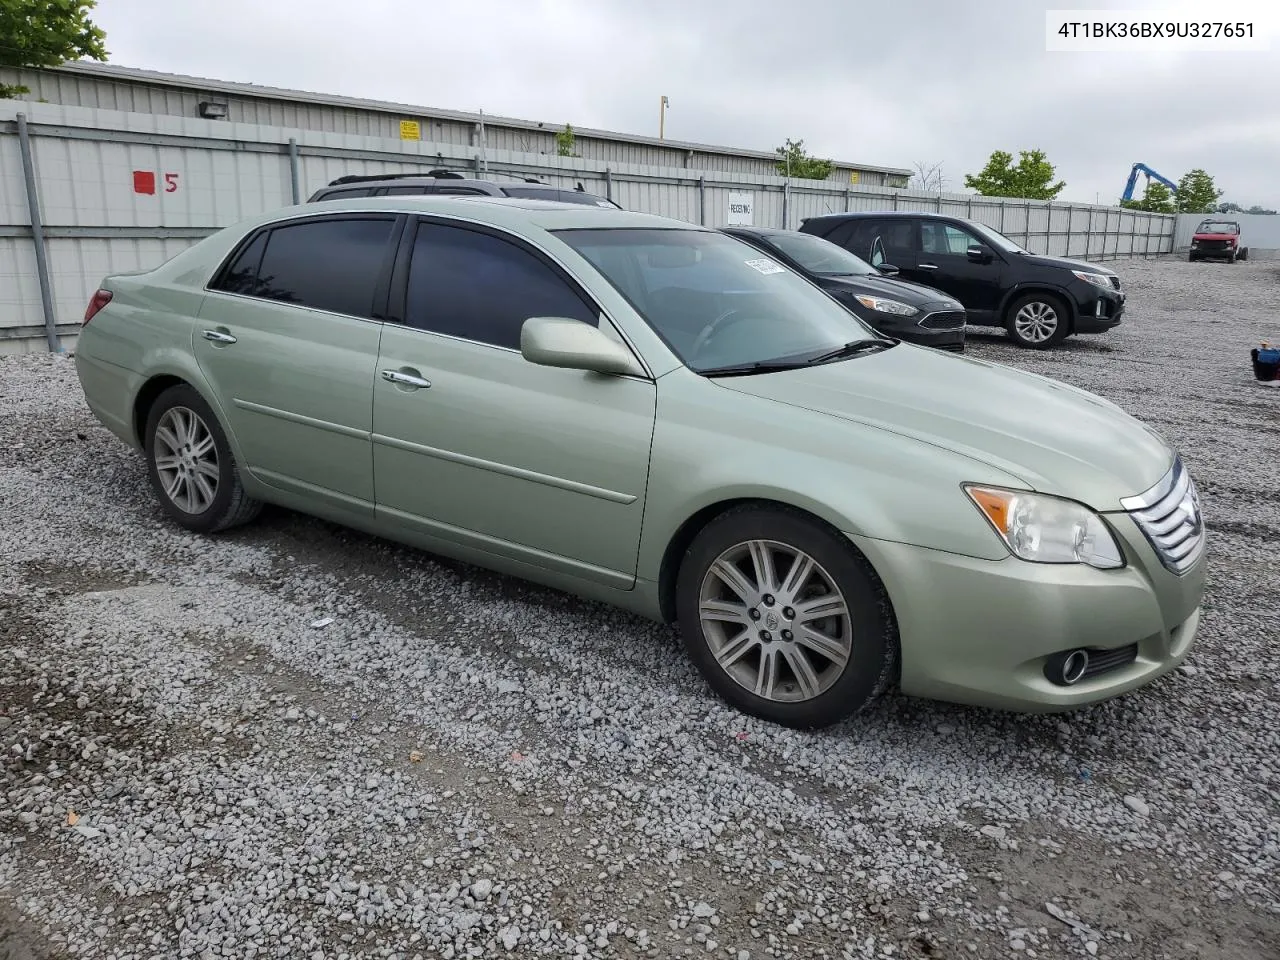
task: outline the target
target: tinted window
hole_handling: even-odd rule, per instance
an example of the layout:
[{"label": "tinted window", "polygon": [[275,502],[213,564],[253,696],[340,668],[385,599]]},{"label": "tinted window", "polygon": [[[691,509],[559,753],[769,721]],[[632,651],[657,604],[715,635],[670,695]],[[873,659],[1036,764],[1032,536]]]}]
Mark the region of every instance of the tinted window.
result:
[{"label": "tinted window", "polygon": [[262,232],[238,254],[217,282],[211,285],[213,289],[231,293],[249,295],[253,293],[257,278],[259,265],[266,245],[267,233]]},{"label": "tinted window", "polygon": [[479,189],[467,187],[446,187],[442,186],[436,188],[432,193],[452,195],[486,195],[485,191]]},{"label": "tinted window", "polygon": [[912,253],[913,247],[913,222],[906,219],[856,220],[857,225],[854,232],[845,245],[852,253],[874,266],[887,262],[891,263]]},{"label": "tinted window", "polygon": [[763,239],[792,259],[805,270],[820,276],[844,276],[877,274],[873,268],[843,247],[825,239],[797,232],[770,233]]},{"label": "tinted window", "polygon": [[553,316],[577,319],[594,326],[599,322],[597,312],[549,265],[519,245],[483,232],[424,222],[418,228],[411,257],[406,305],[406,324],[421,329],[519,350],[521,326],[532,316]]},{"label": "tinted window", "polygon": [[391,218],[353,218],[313,222],[280,227],[272,230],[262,260],[255,296],[366,318],[372,316],[374,291],[389,252],[389,242],[394,224]]},{"label": "tinted window", "polygon": [[370,196],[374,188],[370,187],[363,187],[361,188],[355,188],[331,191],[325,193],[320,196],[319,200],[336,200],[357,198]]},{"label": "tinted window", "polygon": [[397,186],[390,187],[385,190],[385,195],[421,195],[429,192],[430,188],[428,185],[420,184],[419,185]]}]

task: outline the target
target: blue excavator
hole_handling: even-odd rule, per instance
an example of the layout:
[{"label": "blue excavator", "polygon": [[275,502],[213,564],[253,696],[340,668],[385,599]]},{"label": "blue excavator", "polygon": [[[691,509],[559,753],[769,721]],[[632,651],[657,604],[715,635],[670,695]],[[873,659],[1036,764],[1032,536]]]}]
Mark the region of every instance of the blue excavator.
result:
[{"label": "blue excavator", "polygon": [[1143,163],[1135,163],[1132,168],[1122,196],[1122,201],[1132,201],[1139,173],[1146,174],[1148,184],[1153,179],[1168,187],[1171,192],[1176,195],[1178,189],[1176,184],[1163,176]]}]

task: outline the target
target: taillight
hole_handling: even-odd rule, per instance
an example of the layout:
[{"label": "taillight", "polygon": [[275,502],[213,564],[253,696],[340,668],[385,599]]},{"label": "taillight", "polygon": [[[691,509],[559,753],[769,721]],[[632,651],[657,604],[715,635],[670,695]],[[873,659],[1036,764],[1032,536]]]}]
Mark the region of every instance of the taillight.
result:
[{"label": "taillight", "polygon": [[88,305],[85,312],[82,324],[87,325],[96,314],[112,300],[113,294],[109,291],[104,289],[100,289],[95,292]]}]

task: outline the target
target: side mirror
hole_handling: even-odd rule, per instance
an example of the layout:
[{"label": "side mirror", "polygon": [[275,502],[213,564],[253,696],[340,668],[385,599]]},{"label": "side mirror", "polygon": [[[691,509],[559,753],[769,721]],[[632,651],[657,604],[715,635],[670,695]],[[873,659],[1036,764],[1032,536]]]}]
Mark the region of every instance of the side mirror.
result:
[{"label": "side mirror", "polygon": [[875,264],[875,268],[881,273],[888,276],[898,275],[900,269],[895,265],[888,263]]},{"label": "side mirror", "polygon": [[981,244],[972,244],[967,249],[967,257],[971,262],[980,263],[988,263],[992,261],[994,255],[991,249]]},{"label": "side mirror", "polygon": [[536,317],[526,320],[521,329],[521,354],[529,362],[547,366],[588,371],[604,374],[646,376],[643,368],[625,346],[609,337],[599,329],[577,320],[557,317]]}]

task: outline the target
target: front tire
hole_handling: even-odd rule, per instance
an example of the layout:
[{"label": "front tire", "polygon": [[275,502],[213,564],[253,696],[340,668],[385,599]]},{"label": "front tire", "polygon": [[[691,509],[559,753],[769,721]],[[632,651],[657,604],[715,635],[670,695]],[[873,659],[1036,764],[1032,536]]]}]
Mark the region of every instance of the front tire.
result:
[{"label": "front tire", "polygon": [[1032,293],[1019,298],[1010,305],[1007,315],[1006,329],[1009,336],[1017,345],[1033,349],[1046,349],[1058,344],[1068,335],[1070,322],[1066,306],[1060,299],[1050,294]]},{"label": "front tire", "polygon": [[744,713],[788,727],[806,729],[824,728],[856,713],[882,693],[894,679],[898,650],[897,634],[888,598],[869,564],[843,537],[799,512],[780,507],[744,506],[725,512],[700,531],[683,558],[677,581],[677,609],[680,631],[691,659],[718,695]]},{"label": "front tire", "polygon": [[214,533],[249,522],[260,512],[261,504],[247,495],[225,434],[211,408],[191,386],[181,383],[166,390],[157,399],[148,414],[145,431],[145,450],[149,479],[164,512],[180,526],[197,533]]}]

